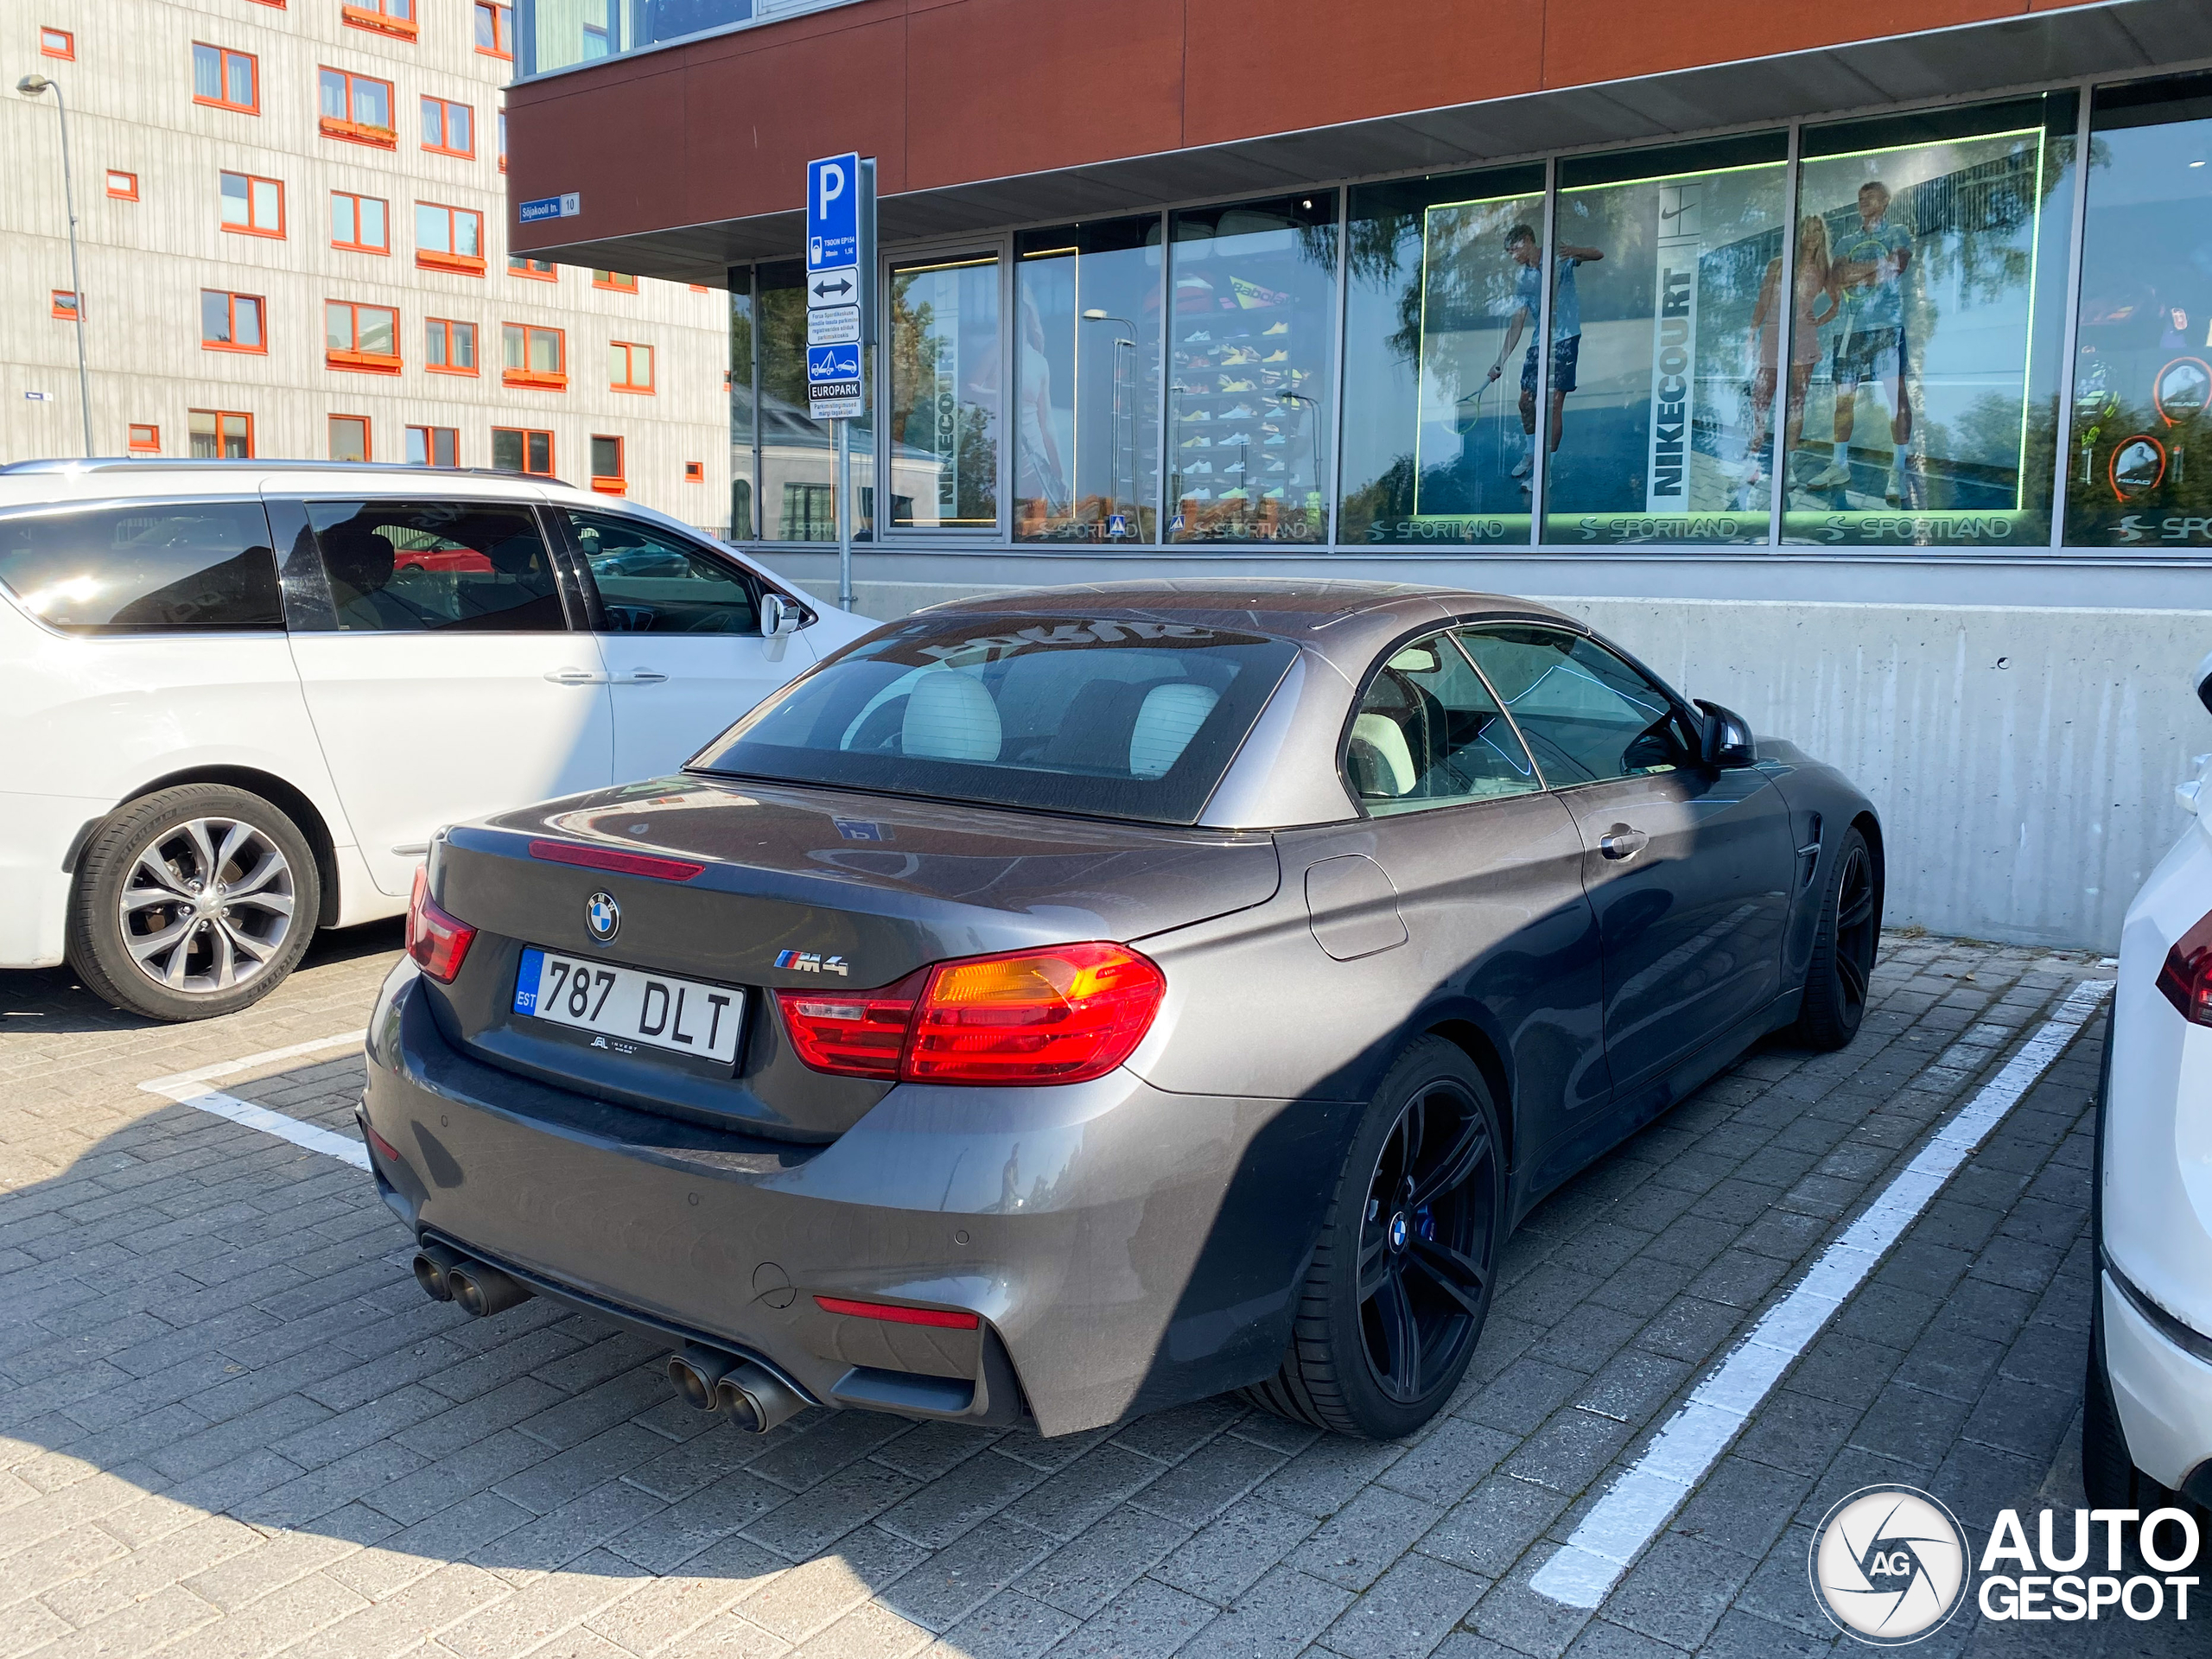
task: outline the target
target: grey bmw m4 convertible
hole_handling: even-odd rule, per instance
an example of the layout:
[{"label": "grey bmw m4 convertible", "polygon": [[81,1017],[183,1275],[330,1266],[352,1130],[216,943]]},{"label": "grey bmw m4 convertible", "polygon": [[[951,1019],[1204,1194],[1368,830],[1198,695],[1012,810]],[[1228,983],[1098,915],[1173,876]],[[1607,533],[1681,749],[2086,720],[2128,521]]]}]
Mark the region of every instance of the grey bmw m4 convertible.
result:
[{"label": "grey bmw m4 convertible", "polygon": [[1842,776],[1712,703],[1692,703],[1576,620],[1527,601],[1433,588],[1286,582],[1123,583],[1001,595],[933,607],[877,629],[749,712],[680,773],[454,827],[437,840],[370,1029],[364,1126],[379,1189],[415,1235],[424,1289],[483,1314],[541,1294],[665,1340],[683,1396],[762,1430],[810,1403],[1067,1433],[1227,1389],[1305,1423],[1371,1439],[1409,1433],[1452,1397],[1484,1322],[1507,1234],[1543,1195],[1777,1029],[1817,1048],[1847,1043],[1862,1019],[1882,903],[1882,834],[1868,800]]}]

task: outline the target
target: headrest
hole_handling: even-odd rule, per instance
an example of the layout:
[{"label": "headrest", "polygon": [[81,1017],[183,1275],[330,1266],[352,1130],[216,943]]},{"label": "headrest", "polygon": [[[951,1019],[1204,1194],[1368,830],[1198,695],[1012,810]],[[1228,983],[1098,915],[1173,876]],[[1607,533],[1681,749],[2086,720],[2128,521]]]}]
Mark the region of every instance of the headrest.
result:
[{"label": "headrest", "polygon": [[998,710],[988,690],[977,679],[960,671],[939,668],[918,676],[908,697],[901,729],[901,749],[905,755],[990,763],[998,760],[1003,733]]},{"label": "headrest", "polygon": [[1134,778],[1160,778],[1171,769],[1219,700],[1217,690],[1190,682],[1156,685],[1146,695],[1130,733],[1128,770]]}]

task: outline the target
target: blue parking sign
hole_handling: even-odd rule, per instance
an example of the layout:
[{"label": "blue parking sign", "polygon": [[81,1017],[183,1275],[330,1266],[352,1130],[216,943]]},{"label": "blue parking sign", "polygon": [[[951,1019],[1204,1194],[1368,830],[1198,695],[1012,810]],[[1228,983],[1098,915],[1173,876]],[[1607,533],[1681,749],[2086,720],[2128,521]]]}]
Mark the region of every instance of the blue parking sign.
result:
[{"label": "blue parking sign", "polygon": [[856,342],[807,347],[807,378],[810,384],[858,380],[861,374],[861,348]]},{"label": "blue parking sign", "polygon": [[807,270],[858,264],[860,250],[858,213],[860,196],[860,158],[856,152],[810,162],[807,169]]}]

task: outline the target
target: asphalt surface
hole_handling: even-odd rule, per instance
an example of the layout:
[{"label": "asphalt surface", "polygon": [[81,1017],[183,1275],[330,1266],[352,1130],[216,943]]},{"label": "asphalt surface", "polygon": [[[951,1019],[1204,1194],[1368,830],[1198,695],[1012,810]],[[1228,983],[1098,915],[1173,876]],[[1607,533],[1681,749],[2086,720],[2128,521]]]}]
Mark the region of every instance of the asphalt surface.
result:
[{"label": "asphalt surface", "polygon": [[[1858,1648],[1821,1613],[1807,1580],[1810,1530],[1844,1494],[1878,1482],[1920,1486],[1951,1506],[1979,1552],[1999,1510],[2079,1507],[2078,1424],[2092,1282],[2087,1208],[2101,1010],[2061,1047],[1810,1340],[1593,1611],[1567,1606],[1530,1586],[1697,1391],[1944,1126],[1991,1092],[2082,982],[2110,977],[2094,957],[1891,936],[1865,1032],[1849,1051],[1820,1057],[1770,1043],[1564,1187],[1514,1237],[1476,1364],[1450,1411],[1408,1443],[1372,1446],[1322,1436],[1221,1399],[1064,1440],[811,1411],[763,1438],[703,1421],[677,1402],[653,1347],[538,1301],[481,1322],[422,1298],[406,1266],[408,1241],[360,1172],[339,1158],[142,1088],[148,1082],[357,1030],[399,941],[385,926],[323,940],[294,980],[245,1014],[185,1027],[156,1027],[104,1008],[58,973],[0,976],[0,1659],[40,1655],[866,1656],[1590,1656],[1779,1655]],[[2196,1653],[2209,1611],[2188,1621],[1994,1624],[1969,1605],[1913,1653]],[[362,1066],[338,1044],[226,1073],[207,1088],[349,1139]]]}]

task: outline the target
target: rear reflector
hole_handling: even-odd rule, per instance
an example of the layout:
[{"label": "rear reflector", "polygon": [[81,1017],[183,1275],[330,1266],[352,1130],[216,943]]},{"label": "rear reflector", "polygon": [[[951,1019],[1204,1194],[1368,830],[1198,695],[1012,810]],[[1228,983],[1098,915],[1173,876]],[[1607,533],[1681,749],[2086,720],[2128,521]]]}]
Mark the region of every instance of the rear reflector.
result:
[{"label": "rear reflector", "polygon": [[416,868],[406,929],[406,951],[424,974],[443,983],[450,983],[460,970],[477,930],[445,912],[428,895],[427,867]]},{"label": "rear reflector", "polygon": [[2212,914],[2209,914],[2180,938],[2171,949],[2157,977],[2157,988],[2186,1020],[2201,1026],[2212,1027]]},{"label": "rear reflector", "polygon": [[804,1064],[820,1071],[883,1080],[993,1084],[1071,1083],[1099,1077],[1122,1065],[1148,1030],[1164,993],[1164,975],[1149,959],[1116,943],[1091,942],[938,963],[874,991],[777,990],[793,1047]]},{"label": "rear reflector", "polygon": [[365,1136],[372,1147],[382,1154],[388,1162],[404,1164],[404,1154],[372,1127],[363,1124]]},{"label": "rear reflector", "polygon": [[688,881],[701,874],[706,867],[702,863],[543,839],[533,839],[527,849],[531,858],[569,865],[675,881]]},{"label": "rear reflector", "polygon": [[825,1312],[886,1322],[953,1329],[974,1330],[979,1327],[979,1317],[972,1313],[921,1308],[817,1295],[813,1300]]}]

